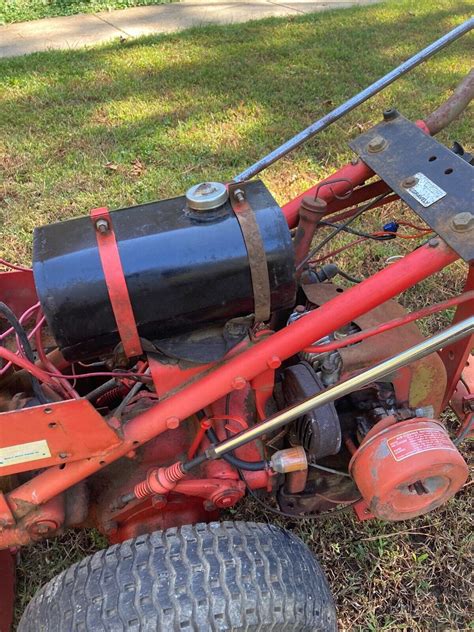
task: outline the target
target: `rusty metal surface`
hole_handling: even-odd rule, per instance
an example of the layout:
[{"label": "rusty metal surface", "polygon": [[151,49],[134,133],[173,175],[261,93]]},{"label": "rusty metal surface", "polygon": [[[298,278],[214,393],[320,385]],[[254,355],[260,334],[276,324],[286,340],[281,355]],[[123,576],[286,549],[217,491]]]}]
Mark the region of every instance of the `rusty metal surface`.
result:
[{"label": "rusty metal surface", "polygon": [[[474,170],[466,161],[426,134],[416,125],[399,114],[392,120],[384,121],[352,141],[350,146],[400,197],[409,206],[462,258],[468,262],[474,259],[474,220],[466,230],[456,230],[453,219],[457,214],[469,212],[474,213],[474,198],[472,189]],[[403,182],[421,173],[446,194],[432,203],[428,200],[422,205],[410,192],[410,186],[404,186]],[[385,143],[381,149],[369,151],[369,142],[380,136]]]},{"label": "rusty metal surface", "polygon": [[338,476],[310,468],[309,474],[305,489],[302,493],[293,493],[287,488],[280,489],[278,496],[278,502],[280,507],[284,512],[296,515],[322,513],[333,509],[341,504],[350,504],[360,498],[360,494],[354,482],[346,476]]},{"label": "rusty metal surface", "polygon": [[265,249],[258,225],[253,211],[245,196],[245,182],[238,185],[231,183],[229,187],[230,202],[240,226],[247,251],[251,275],[253,290],[255,321],[264,322],[270,318],[271,299],[270,283]]},{"label": "rusty metal surface", "polygon": [[[393,377],[393,381],[399,401],[408,401],[409,405],[415,407],[429,405],[434,407],[436,414],[440,412],[447,381],[445,367],[438,354],[434,353],[397,372]],[[343,379],[359,372],[371,365],[376,364],[422,341],[424,337],[415,323],[410,323],[370,338],[348,347],[339,350],[343,363]],[[407,311],[396,301],[390,300],[352,321],[362,330],[368,329],[390,320],[406,315]],[[339,295],[343,288],[331,283],[303,285],[303,289],[309,301],[317,305],[322,305]]]},{"label": "rusty metal surface", "polygon": [[456,88],[451,96],[438,108],[432,113],[426,117],[425,122],[430,131],[430,133],[434,135],[443,129],[453,121],[469,104],[474,97],[474,69],[471,70],[461,83]]},{"label": "rusty metal surface", "polygon": [[58,464],[63,464],[92,456],[100,455],[120,443],[121,439],[87,400],[70,400],[0,414],[0,476],[8,475]]}]

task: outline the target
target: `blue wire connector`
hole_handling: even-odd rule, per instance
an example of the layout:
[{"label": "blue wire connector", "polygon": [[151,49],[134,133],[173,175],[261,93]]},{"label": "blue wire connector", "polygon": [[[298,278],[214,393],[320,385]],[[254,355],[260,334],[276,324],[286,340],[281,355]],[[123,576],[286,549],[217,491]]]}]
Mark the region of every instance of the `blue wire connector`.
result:
[{"label": "blue wire connector", "polygon": [[393,236],[387,236],[390,238],[395,238],[399,227],[399,226],[398,222],[392,221],[384,225],[383,226],[383,231],[394,233]]}]

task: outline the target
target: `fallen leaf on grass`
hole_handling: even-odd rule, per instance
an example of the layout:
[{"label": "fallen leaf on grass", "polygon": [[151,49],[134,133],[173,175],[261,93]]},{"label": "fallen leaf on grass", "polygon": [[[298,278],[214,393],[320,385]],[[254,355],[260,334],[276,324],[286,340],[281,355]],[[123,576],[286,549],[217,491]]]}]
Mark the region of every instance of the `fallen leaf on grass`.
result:
[{"label": "fallen leaf on grass", "polygon": [[107,162],[104,166],[105,169],[109,171],[117,171],[118,169],[118,165],[114,162]]},{"label": "fallen leaf on grass", "polygon": [[139,177],[146,169],[145,165],[142,162],[139,158],[135,158],[137,159],[132,160],[131,164],[132,166],[130,173],[132,176]]}]

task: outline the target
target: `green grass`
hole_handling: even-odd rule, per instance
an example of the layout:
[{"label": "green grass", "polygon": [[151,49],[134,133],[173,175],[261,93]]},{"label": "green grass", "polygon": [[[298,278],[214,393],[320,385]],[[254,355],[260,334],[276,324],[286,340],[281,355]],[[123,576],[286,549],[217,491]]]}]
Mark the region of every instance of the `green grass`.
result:
[{"label": "green grass", "polygon": [[172,2],[177,0],[0,0],[0,24],[13,23],[50,17],[61,16],[66,16],[84,13],[94,13],[99,11],[103,11],[149,5],[164,4]]},{"label": "green grass", "polygon": [[[85,213],[100,204],[114,208],[182,193],[188,186],[207,178],[224,181],[470,15],[471,3],[450,0],[413,2],[404,0],[370,7],[224,27],[195,29],[176,35],[149,38],[87,50],[45,53],[0,62],[0,256],[25,264],[31,259],[31,232],[36,225]],[[322,560],[338,602],[341,630],[413,630],[464,630],[470,626],[470,553],[472,543],[471,486],[445,507],[419,520],[396,524],[356,523],[349,513],[330,520],[288,525],[303,537]],[[395,106],[408,117],[418,119],[442,102],[470,68],[472,38],[463,38],[317,137],[314,141],[265,172],[264,180],[281,203],[353,158],[346,142],[378,121],[384,108]],[[23,551],[19,582],[19,611],[36,588],[81,555],[92,552],[101,543],[95,535],[72,535]],[[388,256],[412,250],[414,243],[396,241],[360,246],[341,257],[342,267],[356,276],[376,272]],[[461,289],[463,266],[458,264],[407,292],[403,300],[411,308],[449,297]],[[455,140],[468,144],[472,127],[472,115],[466,114],[439,137],[446,145]],[[377,227],[395,215],[411,216],[399,203],[360,220],[360,227]],[[235,510],[238,517],[269,519],[250,500]],[[426,332],[444,324],[444,318],[429,319]]]}]

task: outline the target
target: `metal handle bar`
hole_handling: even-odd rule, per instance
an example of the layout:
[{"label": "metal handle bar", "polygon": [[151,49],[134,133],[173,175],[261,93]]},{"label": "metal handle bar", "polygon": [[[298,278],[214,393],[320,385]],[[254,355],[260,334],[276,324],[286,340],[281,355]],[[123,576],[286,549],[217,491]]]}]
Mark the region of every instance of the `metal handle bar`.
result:
[{"label": "metal handle bar", "polygon": [[247,180],[254,176],[304,143],[324,129],[380,91],[449,44],[471,30],[474,26],[474,18],[470,18],[413,56],[357,94],[287,141],[233,178],[235,182],[239,182]]}]

